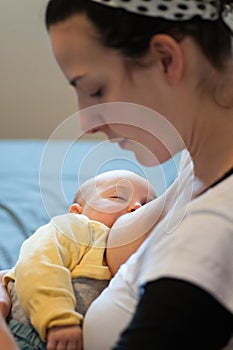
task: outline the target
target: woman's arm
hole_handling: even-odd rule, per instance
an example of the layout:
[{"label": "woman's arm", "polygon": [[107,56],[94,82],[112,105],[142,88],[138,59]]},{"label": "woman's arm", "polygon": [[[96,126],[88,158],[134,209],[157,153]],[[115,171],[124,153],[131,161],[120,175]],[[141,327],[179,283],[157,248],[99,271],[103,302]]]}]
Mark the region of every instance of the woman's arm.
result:
[{"label": "woman's arm", "polygon": [[0,316],[3,316],[1,317],[5,318],[8,316],[11,306],[11,304],[9,296],[4,286],[2,281],[2,277],[9,271],[6,270],[4,271],[0,271]]},{"label": "woman's arm", "polygon": [[165,278],[147,284],[144,291],[133,318],[127,329],[123,332],[114,350],[140,350],[145,348],[145,343],[147,350],[161,349],[164,350],[176,349],[183,350],[217,350],[221,349],[226,345],[233,333],[233,315],[228,311],[210,295],[201,289],[187,282],[174,279]]}]

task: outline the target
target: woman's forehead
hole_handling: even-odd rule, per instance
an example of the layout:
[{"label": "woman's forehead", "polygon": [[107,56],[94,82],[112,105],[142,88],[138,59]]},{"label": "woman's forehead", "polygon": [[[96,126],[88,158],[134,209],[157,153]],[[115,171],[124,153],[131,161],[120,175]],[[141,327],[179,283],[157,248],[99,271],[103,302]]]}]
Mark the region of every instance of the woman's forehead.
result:
[{"label": "woman's forehead", "polygon": [[[77,15],[71,17],[64,21],[57,24],[51,26],[49,33],[52,46],[56,57],[66,59],[71,55],[78,54],[81,56],[84,51],[84,49],[89,50],[93,47],[94,35],[94,31],[90,23],[85,16]],[[83,50],[78,50],[82,47]]]},{"label": "woman's forehead", "polygon": [[83,76],[88,77],[91,73],[100,75],[103,72],[111,70],[111,68],[105,62],[116,62],[122,64],[122,59],[117,51],[103,46],[98,38],[97,32],[85,15],[76,15],[68,19],[50,27],[50,36],[51,44],[54,54],[58,63],[69,82],[77,76]]}]

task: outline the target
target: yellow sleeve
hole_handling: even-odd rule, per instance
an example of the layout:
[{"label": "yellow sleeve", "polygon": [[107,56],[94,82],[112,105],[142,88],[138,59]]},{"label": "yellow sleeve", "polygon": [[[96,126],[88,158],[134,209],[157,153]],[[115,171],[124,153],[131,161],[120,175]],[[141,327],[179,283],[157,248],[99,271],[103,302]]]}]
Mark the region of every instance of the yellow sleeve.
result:
[{"label": "yellow sleeve", "polygon": [[89,235],[88,224],[84,222],[80,222],[71,214],[67,214],[58,217],[47,225],[37,230],[35,234],[25,241],[21,248],[19,260],[16,265],[15,269],[16,279],[16,288],[21,306],[29,316],[32,324],[38,332],[44,341],[46,338],[46,333],[47,329],[54,326],[80,324],[82,321],[82,316],[75,311],[75,299],[72,286],[71,277],[71,272],[79,262],[85,252],[85,246],[78,244],[79,236],[78,234],[81,230],[81,236],[86,237]]}]

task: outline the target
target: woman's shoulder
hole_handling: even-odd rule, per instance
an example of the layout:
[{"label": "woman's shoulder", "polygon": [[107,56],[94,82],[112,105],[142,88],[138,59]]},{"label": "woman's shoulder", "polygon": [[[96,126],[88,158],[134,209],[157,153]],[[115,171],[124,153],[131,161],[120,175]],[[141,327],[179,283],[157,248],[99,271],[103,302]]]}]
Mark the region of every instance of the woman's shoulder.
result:
[{"label": "woman's shoulder", "polygon": [[216,185],[208,190],[202,195],[192,201],[190,208],[190,214],[194,214],[198,212],[203,213],[210,212],[217,215],[223,215],[227,217],[233,221],[233,213],[232,209],[233,197],[233,174],[231,176]]}]

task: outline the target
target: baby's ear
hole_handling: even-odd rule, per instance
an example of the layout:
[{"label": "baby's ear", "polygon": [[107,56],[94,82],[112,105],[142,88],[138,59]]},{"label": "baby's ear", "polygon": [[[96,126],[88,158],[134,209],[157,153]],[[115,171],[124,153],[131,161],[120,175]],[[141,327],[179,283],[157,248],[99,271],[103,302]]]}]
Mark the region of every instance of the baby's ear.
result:
[{"label": "baby's ear", "polygon": [[77,203],[74,203],[70,206],[69,213],[80,214],[82,213],[82,206]]}]

